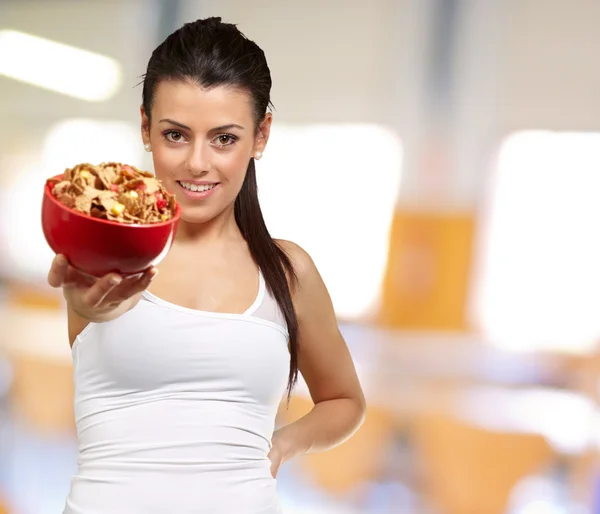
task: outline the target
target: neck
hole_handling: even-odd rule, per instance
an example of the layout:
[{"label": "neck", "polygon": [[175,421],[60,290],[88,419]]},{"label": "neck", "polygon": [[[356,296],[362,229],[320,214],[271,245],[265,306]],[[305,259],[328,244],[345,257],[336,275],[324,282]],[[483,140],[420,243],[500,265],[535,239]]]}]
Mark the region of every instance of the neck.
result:
[{"label": "neck", "polygon": [[215,242],[219,240],[236,239],[243,238],[235,219],[233,206],[214,218],[206,222],[200,223],[189,222],[184,220],[180,220],[175,241],[184,244],[193,244],[198,243],[205,244],[209,242]]}]

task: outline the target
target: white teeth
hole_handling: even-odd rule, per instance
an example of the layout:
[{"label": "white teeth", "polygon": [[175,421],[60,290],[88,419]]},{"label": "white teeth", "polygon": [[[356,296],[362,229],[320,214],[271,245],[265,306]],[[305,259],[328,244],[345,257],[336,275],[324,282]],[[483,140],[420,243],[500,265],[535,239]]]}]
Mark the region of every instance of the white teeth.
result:
[{"label": "white teeth", "polygon": [[211,189],[215,187],[217,185],[215,184],[211,184],[199,185],[191,183],[183,182],[179,182],[180,185],[186,189],[187,189],[193,192],[203,192]]}]

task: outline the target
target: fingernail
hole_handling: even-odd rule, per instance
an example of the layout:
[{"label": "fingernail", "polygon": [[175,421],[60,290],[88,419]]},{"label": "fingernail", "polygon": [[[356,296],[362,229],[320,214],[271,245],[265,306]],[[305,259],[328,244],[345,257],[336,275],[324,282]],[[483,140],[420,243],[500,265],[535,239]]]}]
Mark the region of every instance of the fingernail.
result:
[{"label": "fingernail", "polygon": [[150,282],[154,280],[158,274],[158,269],[157,271],[156,269],[152,271],[151,274],[150,278]]},{"label": "fingernail", "polygon": [[114,286],[118,285],[122,281],[121,277],[115,276],[111,276],[109,280],[109,283]]}]

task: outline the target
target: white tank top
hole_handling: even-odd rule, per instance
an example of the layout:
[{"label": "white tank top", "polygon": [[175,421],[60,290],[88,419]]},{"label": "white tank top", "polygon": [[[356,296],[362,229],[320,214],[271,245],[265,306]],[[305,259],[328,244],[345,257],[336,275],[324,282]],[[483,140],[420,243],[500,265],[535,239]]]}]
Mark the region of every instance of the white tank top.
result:
[{"label": "white tank top", "polygon": [[283,316],[260,274],[258,295],[252,306],[244,314],[228,314],[200,311],[174,305],[146,292],[136,307],[114,321],[88,325],[73,343],[75,413],[79,444],[78,471],[73,478],[64,514],[197,514],[274,514],[279,512],[275,481],[271,476],[268,455],[278,406],[286,389],[289,367],[288,336]]}]

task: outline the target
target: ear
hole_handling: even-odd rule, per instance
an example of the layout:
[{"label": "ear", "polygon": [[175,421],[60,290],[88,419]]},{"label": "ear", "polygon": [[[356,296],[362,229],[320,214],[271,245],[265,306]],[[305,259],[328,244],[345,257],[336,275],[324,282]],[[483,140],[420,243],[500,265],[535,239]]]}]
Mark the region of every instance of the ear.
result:
[{"label": "ear", "polygon": [[272,123],[273,118],[272,113],[268,112],[265,115],[259,126],[256,134],[254,147],[252,152],[255,154],[258,152],[263,153],[266,147],[270,134]]},{"label": "ear", "polygon": [[141,132],[143,143],[146,144],[150,143],[150,124],[149,119],[147,115],[143,106],[144,105],[140,106],[141,122]]}]

